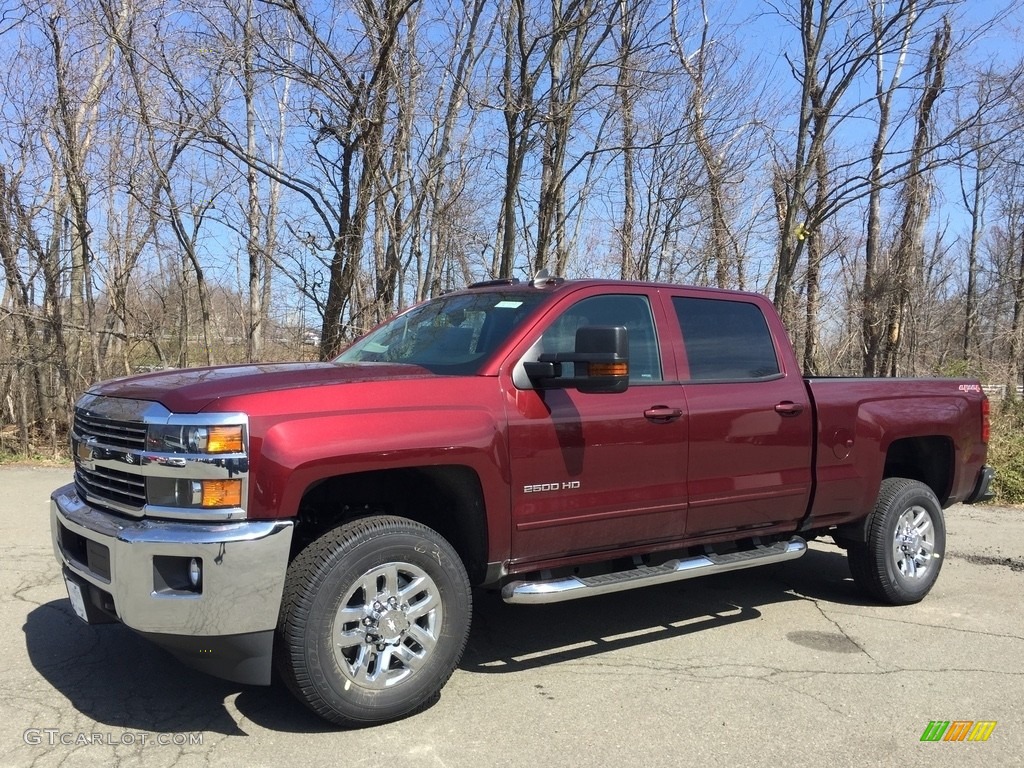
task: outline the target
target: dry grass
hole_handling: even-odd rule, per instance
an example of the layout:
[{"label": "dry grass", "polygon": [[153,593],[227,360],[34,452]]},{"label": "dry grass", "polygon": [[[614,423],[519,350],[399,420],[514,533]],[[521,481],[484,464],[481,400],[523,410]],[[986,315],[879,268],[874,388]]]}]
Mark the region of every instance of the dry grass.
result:
[{"label": "dry grass", "polygon": [[997,504],[1024,504],[1024,402],[1018,400],[993,403],[991,424],[992,428],[989,449],[989,463],[997,469],[994,484]]}]

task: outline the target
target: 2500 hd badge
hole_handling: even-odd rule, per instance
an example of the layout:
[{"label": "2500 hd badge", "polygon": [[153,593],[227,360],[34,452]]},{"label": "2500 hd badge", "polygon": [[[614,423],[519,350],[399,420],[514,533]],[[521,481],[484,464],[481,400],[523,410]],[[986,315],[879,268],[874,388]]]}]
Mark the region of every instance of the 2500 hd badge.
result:
[{"label": "2500 hd badge", "polygon": [[579,490],[581,486],[581,481],[566,481],[559,483],[560,482],[528,485],[523,486],[523,493],[531,493],[550,492],[564,490]]}]

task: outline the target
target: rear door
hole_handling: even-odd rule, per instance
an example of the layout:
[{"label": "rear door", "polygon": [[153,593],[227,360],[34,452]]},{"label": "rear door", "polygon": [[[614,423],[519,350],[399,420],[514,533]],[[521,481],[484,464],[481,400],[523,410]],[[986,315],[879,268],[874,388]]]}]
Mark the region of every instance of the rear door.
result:
[{"label": "rear door", "polygon": [[768,528],[800,519],[806,511],[811,489],[811,456],[813,416],[802,374],[774,343],[759,296],[687,291],[668,296],[677,332],[682,336],[678,375],[685,394],[689,425],[687,536],[707,536],[732,531]]}]

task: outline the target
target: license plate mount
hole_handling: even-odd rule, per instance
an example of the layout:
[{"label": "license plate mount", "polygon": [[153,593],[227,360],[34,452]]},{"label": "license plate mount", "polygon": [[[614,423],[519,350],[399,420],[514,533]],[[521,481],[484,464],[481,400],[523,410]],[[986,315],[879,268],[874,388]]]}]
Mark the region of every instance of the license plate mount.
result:
[{"label": "license plate mount", "polygon": [[81,586],[65,575],[65,582],[70,602],[75,613],[83,622],[89,623],[88,614],[86,610],[84,595]]}]

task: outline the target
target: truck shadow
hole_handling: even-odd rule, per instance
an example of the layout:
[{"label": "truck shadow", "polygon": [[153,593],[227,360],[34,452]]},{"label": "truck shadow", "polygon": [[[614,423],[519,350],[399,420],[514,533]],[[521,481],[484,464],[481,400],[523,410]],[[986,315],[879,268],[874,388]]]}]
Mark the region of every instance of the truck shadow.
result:
[{"label": "truck shadow", "polygon": [[[230,705],[229,701],[249,720],[265,728],[287,732],[318,733],[338,730],[306,709],[277,681],[270,687],[248,686],[217,679],[185,667],[172,656],[119,624],[88,626],[77,619],[66,599],[53,601],[31,610],[23,627],[29,658],[36,671],[83,716],[109,729],[116,741],[121,731],[183,734],[204,732],[207,746],[215,742],[209,735],[246,736],[246,723]],[[88,734],[103,730],[85,723],[80,729]],[[32,723],[39,728],[56,727],[58,722]]]},{"label": "truck shadow", "polygon": [[575,660],[657,641],[708,631],[761,617],[762,609],[773,604],[804,600],[832,602],[848,605],[871,605],[852,584],[844,552],[833,548],[813,548],[803,557],[790,563],[756,569],[757,577],[752,569],[556,604],[529,606],[505,604],[497,592],[479,592],[475,595],[473,627],[460,669],[476,673],[510,673]]},{"label": "truck shadow", "polygon": [[[498,594],[477,591],[472,632],[459,669],[471,673],[509,673],[566,662],[673,637],[707,631],[758,618],[769,605],[809,599],[845,604],[867,605],[850,581],[845,557],[841,552],[812,549],[801,560],[759,569],[757,579],[740,572],[553,605],[513,606],[504,604]],[[23,628],[29,657],[36,670],[81,714],[112,729],[166,733],[202,732],[244,737],[246,720],[273,731],[320,734],[337,730],[300,705],[279,682],[269,687],[245,686],[213,678],[186,668],[171,656],[119,624],[89,627],[77,620],[66,600],[57,600],[32,609]]]}]

